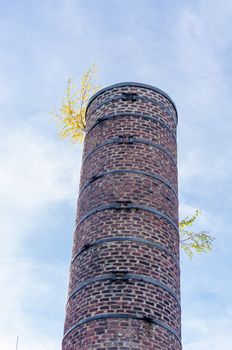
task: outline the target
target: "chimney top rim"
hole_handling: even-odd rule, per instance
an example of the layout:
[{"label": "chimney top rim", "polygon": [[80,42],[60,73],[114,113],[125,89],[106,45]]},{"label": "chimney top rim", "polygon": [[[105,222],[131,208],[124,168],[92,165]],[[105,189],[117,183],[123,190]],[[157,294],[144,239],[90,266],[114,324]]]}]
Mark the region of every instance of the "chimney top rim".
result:
[{"label": "chimney top rim", "polygon": [[174,108],[177,116],[178,116],[177,110],[176,106],[174,102],[169,95],[162,90],[152,85],[147,84],[143,83],[135,82],[122,82],[114,84],[113,84],[101,89],[94,94],[89,100],[86,111],[86,113],[90,105],[93,101],[96,98],[100,95],[109,90],[116,88],[124,87],[129,86],[139,87],[147,89],[149,89],[158,93],[159,93],[170,101]]}]

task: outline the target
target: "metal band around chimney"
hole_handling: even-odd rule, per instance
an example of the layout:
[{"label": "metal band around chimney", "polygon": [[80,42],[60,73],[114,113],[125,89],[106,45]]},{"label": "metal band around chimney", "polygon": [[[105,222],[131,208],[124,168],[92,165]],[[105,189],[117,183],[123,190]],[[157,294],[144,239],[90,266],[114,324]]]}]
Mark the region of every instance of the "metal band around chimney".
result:
[{"label": "metal band around chimney", "polygon": [[113,169],[115,170],[110,170],[100,173],[97,174],[91,177],[82,187],[79,192],[79,195],[93,182],[105,176],[109,176],[115,174],[134,174],[143,175],[159,181],[168,187],[172,190],[178,202],[178,196],[176,191],[170,182],[165,179],[162,177],[160,175],[145,171],[141,170],[133,169]]},{"label": "metal band around chimney", "polygon": [[[150,98],[145,96],[136,95],[134,92],[134,98],[132,103],[139,100],[146,103],[151,103],[155,106],[157,106],[163,110],[163,111],[168,113],[171,117],[174,122],[177,123],[177,122],[176,114],[171,112],[173,111],[170,108],[166,107],[164,103],[156,100],[154,98]],[[112,103],[113,102],[123,101],[127,100],[131,100],[131,98],[129,96],[127,99],[126,94],[124,95],[117,95],[113,97],[107,99],[99,103],[88,115],[89,118],[96,110],[97,110],[103,106],[106,106]],[[127,94],[130,95],[132,94]]]},{"label": "metal band around chimney", "polygon": [[176,106],[174,102],[169,95],[160,89],[148,84],[146,84],[135,82],[122,82],[124,83],[120,83],[114,84],[100,90],[93,95],[90,99],[87,106],[86,112],[87,112],[89,107],[93,101],[94,100],[99,96],[102,94],[112,90],[112,89],[123,88],[123,87],[127,88],[128,86],[131,87],[137,87],[154,91],[154,92],[159,94],[166,98],[172,105],[175,111],[177,120],[178,120],[178,114]]},{"label": "metal band around chimney", "polygon": [[88,212],[83,216],[80,219],[77,223],[75,229],[76,229],[78,225],[86,219],[100,211],[112,209],[121,210],[123,210],[138,209],[147,211],[155,215],[167,220],[174,228],[178,235],[178,226],[171,217],[164,213],[156,209],[156,208],[144,205],[134,204],[126,204],[122,202],[119,201],[119,202],[98,206]]},{"label": "metal band around chimney", "polygon": [[63,339],[69,334],[75,330],[82,325],[92,321],[107,319],[111,318],[114,319],[133,319],[141,321],[149,322],[149,323],[157,325],[163,328],[168,331],[177,338],[177,339],[181,344],[181,340],[180,336],[176,330],[165,323],[159,320],[145,316],[142,316],[130,314],[122,314],[118,313],[118,314],[109,313],[107,314],[100,314],[93,316],[87,317],[83,319],[68,329],[65,333]]},{"label": "metal band around chimney", "polygon": [[175,255],[175,254],[168,249],[166,247],[159,243],[144,239],[139,237],[129,236],[114,236],[112,237],[107,237],[90,242],[84,245],[80,251],[76,254],[73,257],[71,263],[73,263],[78,256],[79,256],[87,250],[98,245],[114,242],[123,242],[128,241],[148,245],[161,251],[162,252],[164,252],[170,256],[174,260],[176,264],[179,264],[179,260]]},{"label": "metal band around chimney", "polygon": [[178,304],[179,308],[180,306],[180,300],[176,293],[169,287],[163,283],[156,279],[142,274],[136,274],[123,271],[123,273],[120,272],[122,271],[115,271],[110,273],[109,273],[98,276],[93,277],[86,280],[80,283],[71,293],[68,298],[67,303],[69,302],[71,298],[75,295],[82,289],[91,284],[104,281],[129,281],[127,280],[149,283],[153,285],[161,288],[175,299]]},{"label": "metal band around chimney", "polygon": [[119,136],[114,138],[113,138],[99,144],[87,154],[85,156],[83,159],[82,166],[83,166],[87,159],[100,148],[110,145],[119,144],[136,144],[134,143],[140,144],[144,144],[152,147],[153,148],[157,149],[164,153],[172,161],[176,168],[177,164],[176,160],[168,149],[163,146],[159,144],[154,143],[148,140],[128,136],[126,137]]},{"label": "metal band around chimney", "polygon": [[85,138],[87,137],[87,136],[90,132],[93,129],[99,124],[105,121],[110,120],[117,118],[130,117],[136,118],[140,118],[151,121],[152,122],[161,126],[167,130],[174,140],[176,143],[176,136],[172,129],[158,117],[153,115],[140,113],[130,112],[117,112],[119,113],[109,114],[105,115],[97,119],[91,127],[86,131]]}]

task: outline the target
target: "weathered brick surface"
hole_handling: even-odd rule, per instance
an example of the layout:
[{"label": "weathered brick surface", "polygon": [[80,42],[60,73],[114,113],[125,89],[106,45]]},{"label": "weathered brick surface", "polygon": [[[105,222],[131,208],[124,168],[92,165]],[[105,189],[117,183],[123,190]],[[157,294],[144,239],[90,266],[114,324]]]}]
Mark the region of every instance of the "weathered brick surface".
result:
[{"label": "weathered brick surface", "polygon": [[111,350],[139,350],[143,349],[150,350],[173,350],[180,349],[180,344],[177,338],[168,331],[161,327],[147,322],[141,322],[140,320],[128,319],[110,319],[100,320],[84,324],[76,329],[65,338],[65,345],[67,349],[96,350],[100,350],[104,349]]},{"label": "weathered brick surface", "polygon": [[118,169],[138,169],[144,171],[149,171],[162,177],[169,180],[174,187],[177,188],[177,170],[176,166],[168,155],[159,149],[143,144],[135,144],[124,143],[120,144],[112,144],[98,149],[87,158],[83,157],[84,161],[82,169],[82,174],[80,184],[81,187],[86,180],[103,171]]},{"label": "weathered brick surface", "polygon": [[[81,217],[89,211],[97,206],[119,201],[124,201],[129,202],[132,198],[139,205],[147,205],[155,208],[169,215],[171,219],[177,223],[176,212],[177,198],[174,192],[166,185],[149,177],[138,174],[126,174],[117,173],[110,176],[103,177],[94,182],[80,194],[78,204],[78,211],[77,216]],[[126,190],[125,188],[125,184],[130,184]],[[113,183],[113,189],[111,188]],[[91,196],[91,202],[89,199]]]},{"label": "weathered brick surface", "polygon": [[168,129],[164,127],[160,124],[154,120],[147,120],[140,117],[133,117],[129,115],[111,119],[104,122],[104,126],[101,124],[97,124],[93,130],[87,134],[86,139],[84,154],[87,154],[98,145],[113,138],[120,136],[134,135],[134,137],[140,138],[144,138],[154,143],[161,144],[159,145],[166,147],[176,158],[176,146],[175,133]]},{"label": "weathered brick surface", "polygon": [[80,283],[89,278],[114,271],[126,271],[129,273],[143,274],[159,280],[164,283],[169,287],[177,294],[179,293],[179,282],[178,278],[179,274],[179,270],[178,261],[165,252],[153,247],[141,245],[142,243],[126,241],[118,242],[109,242],[90,247],[89,249],[84,250],[82,254],[78,255],[73,262],[71,267],[70,286],[70,293],[74,289],[78,282]]},{"label": "weathered brick surface", "polygon": [[[141,85],[128,85],[110,87],[100,93],[89,103],[86,119],[87,124],[83,155],[83,160],[71,265],[70,270],[70,278],[63,343],[63,350],[119,350],[140,349],[181,350],[179,256],[177,179],[176,154],[176,129],[177,117],[175,108],[171,100],[163,92]],[[128,97],[127,93],[137,94]]]},{"label": "weathered brick surface", "polygon": [[[110,110],[112,113],[119,112],[130,112],[134,113],[139,112],[143,113],[150,114],[157,117],[161,122],[165,122],[175,133],[176,129],[176,112],[172,103],[164,96],[158,92],[146,88],[134,86],[125,86],[123,87],[116,87],[103,93],[93,100],[88,109],[89,117],[89,123],[87,129],[90,128],[92,123],[98,118],[103,116],[105,111],[109,113]],[[139,97],[137,101],[123,100],[122,99],[113,101],[109,101],[110,99],[120,97],[124,93],[137,93]],[[145,102],[140,99],[142,97],[146,97],[152,99],[149,102]]]},{"label": "weathered brick surface", "polygon": [[67,314],[66,323],[68,327],[73,326],[83,318],[105,313],[115,313],[113,312],[130,314],[135,316],[138,315],[149,317],[155,317],[159,320],[165,322],[171,327],[176,327],[180,320],[179,311],[180,307],[176,299],[162,288],[153,285],[148,283],[134,281],[132,280],[125,282],[119,280],[113,281],[96,282],[89,285],[85,288],[79,290],[77,294],[68,301],[67,308]]},{"label": "weathered brick surface", "polygon": [[73,256],[81,250],[85,245],[105,237],[126,236],[131,236],[141,238],[161,244],[165,247],[178,258],[179,249],[177,232],[173,226],[164,219],[157,217],[151,213],[146,211],[139,211],[135,209],[131,209],[127,211],[123,210],[111,210],[101,211],[92,216],[91,219],[82,221],[77,227],[74,234]]}]

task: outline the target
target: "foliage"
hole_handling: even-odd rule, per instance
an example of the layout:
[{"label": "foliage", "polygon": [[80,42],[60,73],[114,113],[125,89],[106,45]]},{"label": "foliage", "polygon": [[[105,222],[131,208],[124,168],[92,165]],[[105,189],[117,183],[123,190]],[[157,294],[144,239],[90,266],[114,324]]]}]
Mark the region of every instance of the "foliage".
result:
[{"label": "foliage", "polygon": [[201,213],[198,209],[196,211],[192,216],[188,216],[183,219],[179,224],[180,236],[180,245],[181,247],[187,255],[188,255],[191,259],[195,252],[196,253],[204,253],[208,252],[212,250],[212,245],[214,238],[207,231],[195,232],[185,229],[188,227],[192,227],[197,219]]},{"label": "foliage", "polygon": [[100,89],[100,86],[95,85],[94,80],[96,74],[97,66],[93,64],[88,71],[83,74],[80,85],[79,90],[70,78],[68,81],[65,98],[64,96],[63,101],[58,113],[55,114],[59,130],[59,135],[63,138],[69,138],[73,143],[82,142],[84,138],[86,125],[85,118],[86,108],[89,100],[92,95]]}]

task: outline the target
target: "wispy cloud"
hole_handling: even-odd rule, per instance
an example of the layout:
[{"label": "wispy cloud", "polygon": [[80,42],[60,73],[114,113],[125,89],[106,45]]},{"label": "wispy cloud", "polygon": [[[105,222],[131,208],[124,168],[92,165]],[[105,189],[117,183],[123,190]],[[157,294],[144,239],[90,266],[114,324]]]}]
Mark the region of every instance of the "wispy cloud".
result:
[{"label": "wispy cloud", "polygon": [[231,349],[232,336],[231,335],[232,317],[231,312],[227,312],[224,317],[219,317],[217,316],[206,319],[201,317],[197,318],[191,317],[186,317],[184,320],[185,324],[184,329],[185,333],[184,342],[186,338],[186,342],[185,349],[188,350],[196,350],[194,349],[203,350],[209,350],[214,349],[221,350],[219,349],[227,350]]},{"label": "wispy cloud", "polygon": [[[53,205],[57,206],[61,203],[75,203],[77,193],[78,171],[80,160],[81,149],[77,147],[71,148],[52,139],[42,135],[41,130],[44,118],[40,120],[19,123],[12,128],[8,123],[1,129],[1,139],[2,149],[1,158],[2,170],[0,176],[1,208],[2,220],[1,219],[0,270],[1,298],[0,303],[1,314],[0,321],[0,349],[11,349],[15,347],[16,335],[20,335],[21,348],[25,350],[36,349],[54,349],[59,346],[58,331],[62,336],[63,318],[63,305],[61,301],[65,299],[66,291],[63,285],[64,278],[67,274],[67,264],[54,260],[52,251],[42,252],[48,257],[44,260],[39,259],[42,253],[38,251],[35,257],[26,241],[38,240],[38,234],[45,241],[43,246],[46,247],[46,242],[53,232],[47,232],[47,237],[38,230],[41,225],[40,220],[49,220],[49,208]],[[45,327],[39,343],[35,343],[39,330]],[[59,239],[53,234],[54,244]],[[55,309],[59,301],[61,308]],[[57,313],[61,316],[56,318]],[[53,335],[56,340],[52,340]],[[47,128],[49,124],[47,119]]]}]

